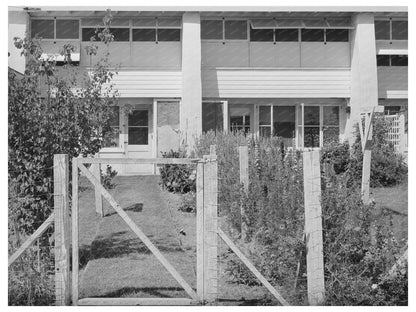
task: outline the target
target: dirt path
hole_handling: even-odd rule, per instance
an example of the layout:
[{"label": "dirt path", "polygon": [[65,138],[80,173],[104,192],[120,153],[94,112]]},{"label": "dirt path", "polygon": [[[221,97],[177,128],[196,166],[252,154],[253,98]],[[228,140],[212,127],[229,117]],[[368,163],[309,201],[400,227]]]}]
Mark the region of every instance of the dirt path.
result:
[{"label": "dirt path", "polygon": [[[80,277],[80,298],[87,297],[188,297],[181,287],[148,250],[120,217],[106,203],[105,208],[106,216],[101,220],[95,214],[94,210],[92,189],[88,188],[80,197],[80,243],[81,265],[86,265]],[[127,213],[190,285],[195,288],[196,283],[195,270],[195,227],[193,215],[184,216],[179,220],[177,211],[173,211],[161,193],[157,176],[134,176],[132,177],[117,177],[115,181],[117,185],[111,192],[115,199]],[[179,234],[179,225],[186,232],[186,236]],[[94,223],[99,225],[94,227]]]}]

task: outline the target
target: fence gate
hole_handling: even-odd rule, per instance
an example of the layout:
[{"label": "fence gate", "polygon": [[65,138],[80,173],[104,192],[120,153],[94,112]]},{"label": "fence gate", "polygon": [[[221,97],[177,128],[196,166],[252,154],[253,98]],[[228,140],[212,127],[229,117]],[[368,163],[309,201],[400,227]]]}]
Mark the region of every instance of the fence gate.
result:
[{"label": "fence gate", "polygon": [[[216,158],[196,159],[185,158],[181,159],[158,158],[149,159],[81,158],[73,158],[72,169],[72,285],[72,305],[185,305],[203,303],[214,300],[216,295],[215,281],[216,263],[216,246],[214,242],[216,238],[217,184],[216,166],[217,168]],[[190,298],[85,298],[79,299],[79,263],[78,220],[79,216],[78,199],[78,169],[95,186],[96,199],[101,200],[101,196],[105,199],[130,228],[187,293]],[[144,164],[167,165],[197,165],[197,205],[198,209],[197,220],[197,292],[192,288],[137,225],[133,221],[121,207],[109,192],[102,186],[97,174],[96,167],[101,164]],[[84,165],[91,164],[91,170]]]}]

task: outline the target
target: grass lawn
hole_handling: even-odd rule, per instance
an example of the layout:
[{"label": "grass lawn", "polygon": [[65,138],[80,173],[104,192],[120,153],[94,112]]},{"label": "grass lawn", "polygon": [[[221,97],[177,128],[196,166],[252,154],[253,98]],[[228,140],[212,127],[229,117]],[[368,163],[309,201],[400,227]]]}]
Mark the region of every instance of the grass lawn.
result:
[{"label": "grass lawn", "polygon": [[408,186],[407,182],[393,187],[386,187],[372,188],[371,193],[375,200],[377,207],[376,218],[377,222],[383,222],[390,223],[391,221],[393,231],[397,240],[402,244],[406,244],[408,237]]},{"label": "grass lawn", "polygon": [[[104,208],[106,216],[101,219],[95,214],[93,189],[89,182],[82,179],[81,183],[82,189],[80,196],[80,298],[91,297],[151,297],[178,298],[189,297],[186,293],[155,257],[106,202]],[[129,177],[116,177],[114,181],[116,185],[115,189],[109,191],[129,216],[141,229],[189,284],[196,290],[196,214],[177,211],[181,200],[180,196],[166,192],[158,184],[158,176],[131,176]],[[220,255],[219,305],[237,305],[258,304],[260,299],[268,298],[275,303],[264,287],[253,287],[231,283],[224,271],[225,265]],[[225,245],[221,244],[221,250],[225,252]],[[180,234],[181,229],[186,235]]]}]

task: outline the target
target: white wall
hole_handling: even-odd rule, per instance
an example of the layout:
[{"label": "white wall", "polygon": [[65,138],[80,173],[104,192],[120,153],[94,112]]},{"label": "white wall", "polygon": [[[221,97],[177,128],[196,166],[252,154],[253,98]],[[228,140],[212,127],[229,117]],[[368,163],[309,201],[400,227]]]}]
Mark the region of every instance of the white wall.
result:
[{"label": "white wall", "polygon": [[408,67],[378,67],[378,98],[395,99],[408,99]]},{"label": "white wall", "polygon": [[202,71],[202,91],[203,97],[209,97],[222,98],[226,97],[245,98],[271,98],[275,97],[298,98],[317,98],[321,97],[340,98],[345,98],[350,96],[350,87],[351,77],[349,69],[277,69],[206,69]]},{"label": "white wall", "polygon": [[26,11],[9,11],[8,14],[8,50],[9,54],[8,61],[8,66],[19,72],[24,73],[25,69],[26,62],[24,57],[20,55],[21,51],[14,46],[14,42],[13,38],[16,37],[24,38],[27,26],[28,17]]}]

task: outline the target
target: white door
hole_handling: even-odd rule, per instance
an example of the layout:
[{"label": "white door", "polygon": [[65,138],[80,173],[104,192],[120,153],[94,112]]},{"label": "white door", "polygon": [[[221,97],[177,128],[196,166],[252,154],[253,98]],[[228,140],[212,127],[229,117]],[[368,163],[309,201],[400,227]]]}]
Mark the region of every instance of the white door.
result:
[{"label": "white door", "polygon": [[[136,105],[130,113],[125,117],[127,131],[126,156],[128,158],[152,158],[152,149],[154,137],[153,134],[153,110],[152,105]],[[153,165],[145,164],[140,164],[136,165],[126,165],[125,174],[149,174],[153,173]]]}]

